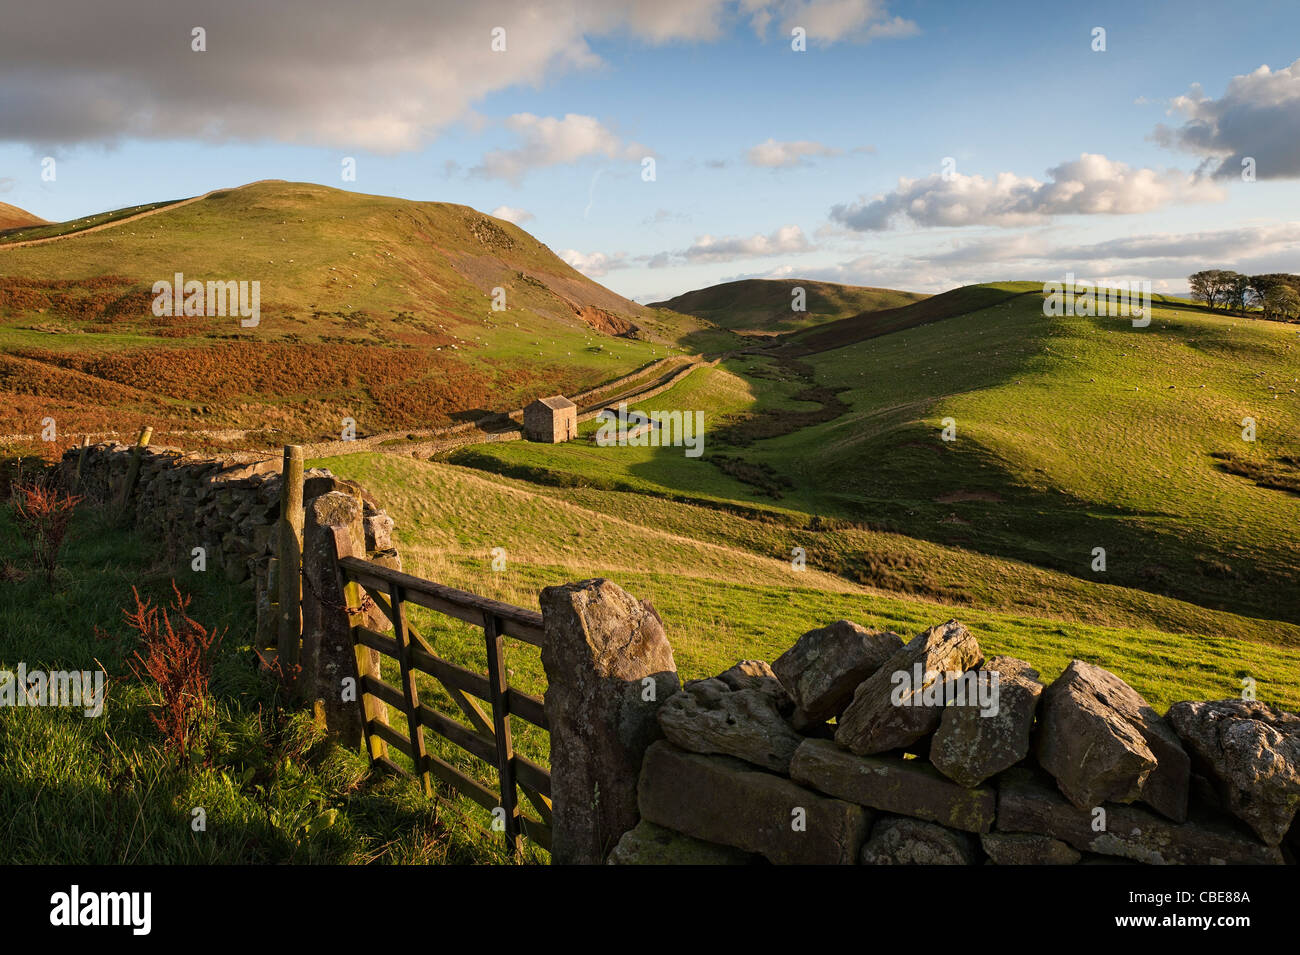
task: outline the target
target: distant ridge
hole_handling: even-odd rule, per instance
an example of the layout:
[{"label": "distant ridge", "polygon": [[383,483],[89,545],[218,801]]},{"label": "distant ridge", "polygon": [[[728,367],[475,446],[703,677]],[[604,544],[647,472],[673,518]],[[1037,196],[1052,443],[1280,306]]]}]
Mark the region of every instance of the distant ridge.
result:
[{"label": "distant ridge", "polygon": [[[725,328],[760,334],[788,332],[878,310],[906,306],[926,298],[924,294],[881,288],[857,286],[795,278],[791,279],[748,279],[725,283],[687,292],[650,306],[664,308],[705,319]],[[798,313],[792,309],[796,288],[803,290],[804,311]]]},{"label": "distant ridge", "polygon": [[47,221],[11,204],[0,202],[0,231],[34,225],[45,225]]}]

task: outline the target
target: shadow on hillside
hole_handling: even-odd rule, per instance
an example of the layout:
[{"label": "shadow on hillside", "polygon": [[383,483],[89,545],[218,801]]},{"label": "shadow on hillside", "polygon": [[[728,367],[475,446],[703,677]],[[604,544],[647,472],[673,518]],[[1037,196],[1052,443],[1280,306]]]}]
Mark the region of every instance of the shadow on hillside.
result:
[{"label": "shadow on hillside", "polygon": [[[1028,563],[1083,579],[1141,590],[1240,615],[1300,623],[1300,599],[1294,587],[1295,566],[1287,566],[1281,554],[1271,564],[1241,551],[1232,540],[1220,540],[1207,530],[1171,523],[1168,514],[1095,504],[1056,490],[1025,486],[980,447],[944,445],[930,429],[918,426],[890,433],[876,448],[889,464],[872,472],[870,491],[822,486],[817,495],[823,516],[843,518],[939,544]],[[1105,572],[1092,571],[1096,547],[1105,550]]]},{"label": "shadow on hillside", "polygon": [[[845,438],[852,451],[829,468],[766,454],[762,439],[789,433],[797,418],[833,426],[846,407],[832,393],[823,404],[837,415],[773,410],[756,415],[741,425],[710,431],[706,454],[724,473],[750,486],[749,501],[799,509],[821,518],[835,518],[944,545],[1024,562],[1083,579],[1126,587],[1240,615],[1300,623],[1300,594],[1294,589],[1295,555],[1240,548],[1238,540],[1217,538],[1207,527],[1189,527],[1161,511],[1157,500],[1148,511],[1101,505],[1017,478],[989,452],[968,442],[945,444],[932,427],[918,423],[939,400],[1016,381],[1040,355],[1051,324],[1044,322],[1016,360],[981,374],[980,367],[967,374],[953,392],[881,410],[886,418],[876,437],[861,443]],[[881,327],[850,319],[801,338],[834,348],[913,325],[1002,304],[1038,291],[1017,293],[985,288],[968,288],[896,310]],[[664,448],[646,462],[629,467],[629,474],[667,486],[682,473],[666,460],[681,449]],[[1170,319],[1161,323],[1160,333],[1195,347],[1198,331]],[[842,575],[872,584],[870,560],[841,568]],[[934,593],[952,593],[954,581],[930,580],[925,588]],[[1092,571],[1095,547],[1105,549],[1106,571]],[[1140,334],[1124,319],[1118,334]],[[782,348],[775,353],[787,359],[801,350]]]}]

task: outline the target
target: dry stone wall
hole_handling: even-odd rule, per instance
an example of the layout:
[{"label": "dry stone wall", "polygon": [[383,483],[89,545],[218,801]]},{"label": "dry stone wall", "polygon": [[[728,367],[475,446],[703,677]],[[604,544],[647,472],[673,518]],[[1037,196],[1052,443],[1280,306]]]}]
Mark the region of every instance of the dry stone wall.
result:
[{"label": "dry stone wall", "polygon": [[1162,716],[1117,675],[1078,659],[1047,687],[1029,663],[1009,657],[985,657],[972,633],[954,619],[909,639],[842,621],[806,634],[772,664],[747,660],[714,678],[692,681],[659,705],[655,715],[664,737],[646,748],[637,786],[639,822],[624,833],[606,859],[611,864],[791,863],[796,864],[1294,864],[1300,847],[1300,717],[1254,701],[1179,702]]},{"label": "dry stone wall", "polygon": [[[195,548],[201,548],[207,572],[223,573],[234,583],[248,583],[255,596],[258,647],[270,647],[274,642],[276,619],[273,605],[278,588],[275,580],[282,457],[248,453],[209,456],[164,448],[144,448],[141,455],[138,477],[125,519],[164,548],[172,565],[192,565]],[[118,505],[135,448],[119,443],[105,443],[66,452],[60,466],[63,485],[113,508]],[[356,499],[366,557],[400,569],[400,559],[392,540],[393,521],[366,490],[356,483],[336,477],[325,468],[305,471],[303,508],[310,512],[314,500],[335,492]]]}]

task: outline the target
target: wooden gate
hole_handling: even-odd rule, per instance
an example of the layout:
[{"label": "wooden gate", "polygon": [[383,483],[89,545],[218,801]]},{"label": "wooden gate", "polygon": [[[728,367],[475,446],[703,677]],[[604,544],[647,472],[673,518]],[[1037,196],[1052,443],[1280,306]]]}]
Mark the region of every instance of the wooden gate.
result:
[{"label": "wooden gate", "polygon": [[[354,614],[352,630],[357,647],[366,742],[373,763],[405,775],[405,770],[387,757],[387,744],[410,757],[427,795],[432,793],[432,775],[492,812],[503,825],[508,846],[517,853],[522,850],[521,835],[551,849],[551,777],[548,770],[514,751],[509,716],[514,716],[548,731],[542,699],[507,686],[503,641],[509,637],[540,647],[543,641],[542,614],[424,580],[353,556],[338,561],[348,606],[359,607],[365,592],[394,625],[392,637],[363,626],[364,614]],[[440,658],[407,619],[407,604],[414,604],[478,626],[483,630],[488,673],[477,673]],[[430,731],[496,768],[499,786],[497,793],[426,750],[425,729]],[[469,726],[420,703],[414,674],[421,672],[439,683],[463,713]],[[370,674],[361,648],[369,648],[398,662],[400,689]],[[376,700],[406,715],[405,735],[379,718]],[[521,812],[517,796],[520,790],[540,818],[530,818]],[[477,701],[489,703],[490,715]]]}]

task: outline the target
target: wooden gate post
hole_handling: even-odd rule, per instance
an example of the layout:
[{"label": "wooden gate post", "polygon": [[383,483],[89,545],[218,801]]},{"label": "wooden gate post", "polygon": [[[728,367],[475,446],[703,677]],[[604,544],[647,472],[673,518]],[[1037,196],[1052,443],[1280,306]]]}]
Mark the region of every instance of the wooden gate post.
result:
[{"label": "wooden gate post", "polygon": [[301,578],[302,544],[304,515],[303,511],[304,454],[302,446],[291,446],[284,447],[279,528],[279,620],[277,646],[280,664],[285,675],[290,678],[300,661],[302,583]]},{"label": "wooden gate post", "polygon": [[74,493],[79,489],[81,479],[81,475],[84,463],[90,443],[89,435],[84,435],[81,444],[74,476],[72,484],[72,489]]},{"label": "wooden gate post", "polygon": [[124,485],[120,502],[119,516],[124,517],[129,506],[139,475],[143,450],[149,443],[152,433],[152,427],[146,426],[142,428],[133,451]]}]

